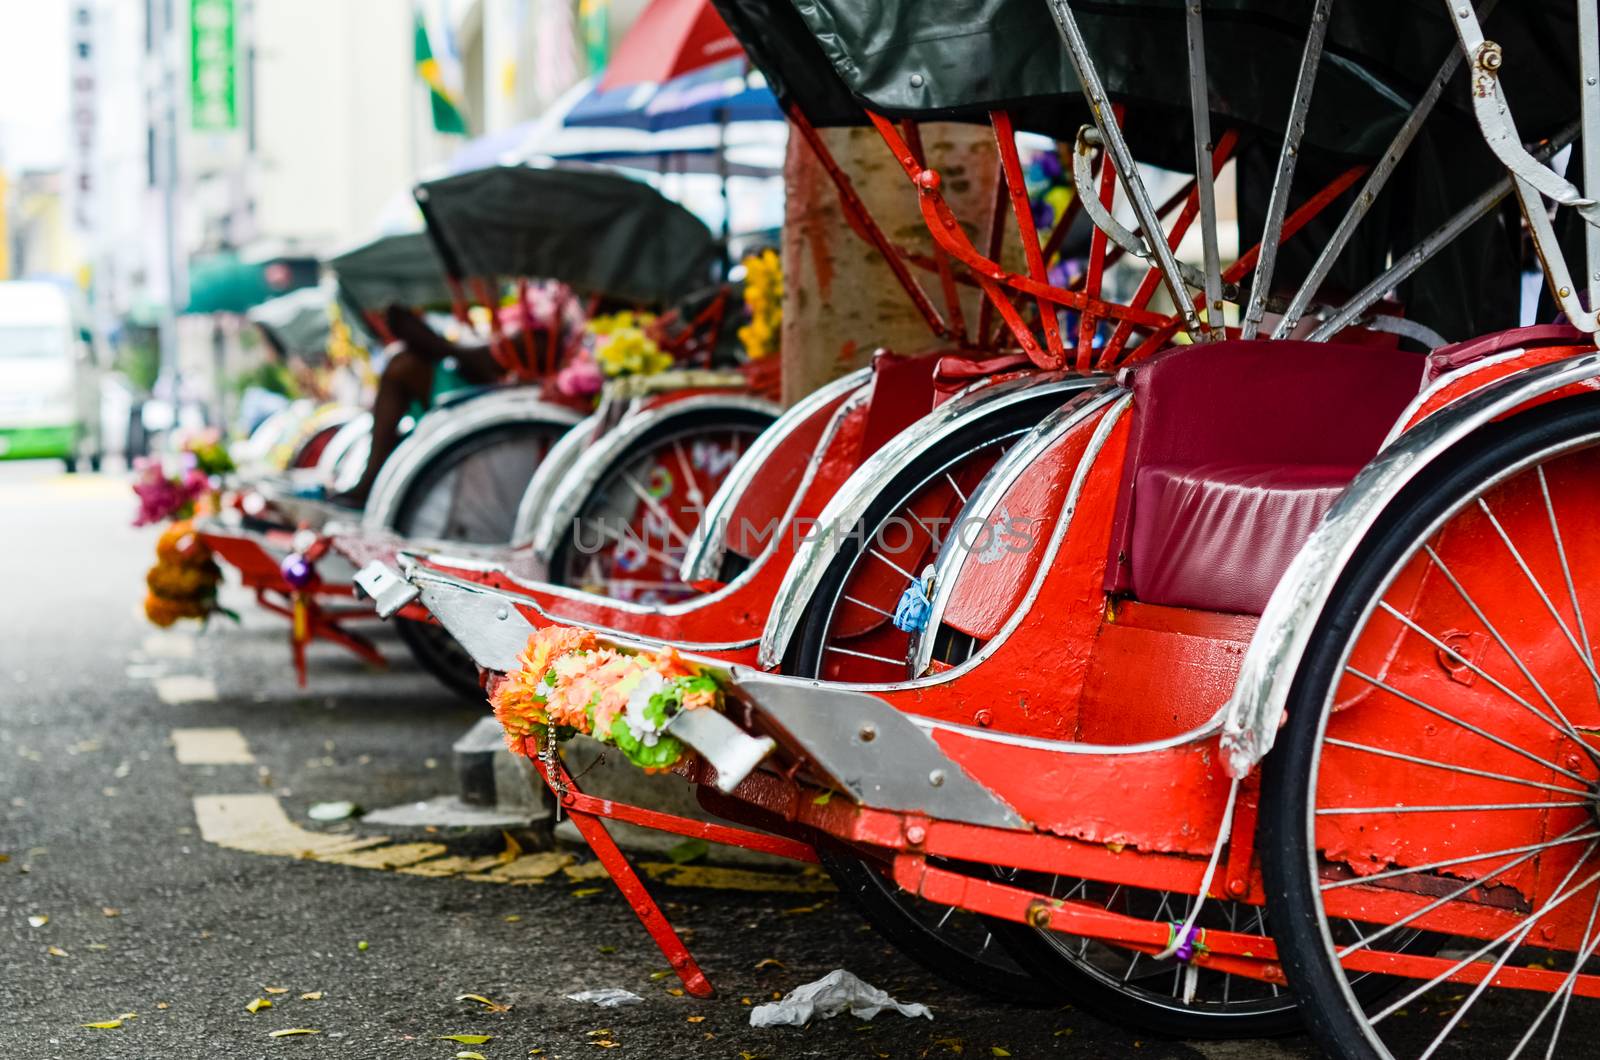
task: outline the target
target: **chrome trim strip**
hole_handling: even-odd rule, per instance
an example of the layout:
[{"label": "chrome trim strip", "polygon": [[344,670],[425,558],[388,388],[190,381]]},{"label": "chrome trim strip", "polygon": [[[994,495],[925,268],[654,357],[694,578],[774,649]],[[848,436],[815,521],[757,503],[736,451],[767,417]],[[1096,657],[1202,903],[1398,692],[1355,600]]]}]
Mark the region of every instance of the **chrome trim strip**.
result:
[{"label": "chrome trim strip", "polygon": [[[762,551],[738,577],[711,593],[666,604],[638,604],[519,576],[508,571],[502,563],[477,559],[462,555],[462,546],[446,543],[432,549],[411,541],[411,552],[450,567],[502,573],[515,587],[505,590],[506,595],[535,608],[553,621],[565,624],[570,620],[549,613],[537,600],[520,592],[518,588],[562,599],[600,604],[613,611],[636,615],[657,614],[671,616],[710,606],[754,577],[776,552],[782,536],[781,531],[770,536]],[[788,528],[799,504],[844,422],[853,411],[869,399],[871,393],[863,388],[849,398],[836,410],[813,452],[798,488],[790,499],[780,524],[781,528]],[[756,642],[751,639],[743,642],[731,642],[731,647],[747,647]],[[619,631],[610,631],[619,636],[629,636]]]},{"label": "chrome trim strip", "polygon": [[442,451],[464,438],[481,430],[507,423],[543,421],[570,427],[581,418],[576,411],[542,400],[536,387],[515,387],[490,391],[425,414],[415,428],[396,448],[384,465],[375,483],[362,519],[362,528],[370,530],[392,530],[405,490],[427,464]]},{"label": "chrome trim strip", "polygon": [[1380,447],[1380,452],[1388,448],[1406,429],[1405,425],[1442,389],[1475,372],[1523,355],[1527,351],[1523,346],[1515,349],[1485,357],[1456,369],[1444,373],[1425,385],[1414,399],[1406,406],[1389,431]]},{"label": "chrome trim strip", "polygon": [[739,409],[770,414],[776,419],[782,410],[770,401],[745,394],[708,394],[689,397],[626,417],[583,451],[574,462],[557,488],[551,493],[533,527],[531,542],[536,556],[545,564],[549,563],[565,529],[577,515],[585,501],[615,460],[644,434],[675,418],[717,410]]},{"label": "chrome trim strip", "polygon": [[[551,624],[573,625],[573,619],[551,614],[538,599],[507,589],[495,588],[455,577],[439,570],[417,566],[418,553],[402,551],[395,557],[408,580],[420,587],[426,582],[447,585],[506,603],[529,607]],[[670,647],[691,651],[718,652],[739,650],[755,646],[755,638],[725,642],[699,642],[661,639],[643,636],[635,632],[586,621],[581,623],[583,628],[630,645],[655,649]],[[440,563],[468,570],[493,570],[498,566],[467,558],[459,559],[435,555],[428,558]],[[557,587],[538,586],[539,590],[554,595],[565,595],[580,599],[597,599],[587,594],[574,592],[564,593]],[[614,610],[640,612],[663,611],[667,608],[649,608],[636,605],[624,609],[621,602],[606,600]]]},{"label": "chrome trim strip", "polygon": [[1563,386],[1600,376],[1600,352],[1526,369],[1469,394],[1401,435],[1361,471],[1309,538],[1274,591],[1244,657],[1235,689],[1226,707],[1222,746],[1227,767],[1233,777],[1245,777],[1273,746],[1293,676],[1338,579],[1374,523],[1402,489],[1450,449],[1500,415]]},{"label": "chrome trim strip", "polygon": [[600,421],[599,413],[594,413],[584,418],[558,439],[536,470],[521,499],[515,517],[511,542],[513,548],[531,547],[535,525],[540,515],[574,463],[593,439],[595,430]]},{"label": "chrome trim strip", "polygon": [[857,468],[816,518],[816,531],[800,544],[770,609],[761,639],[760,666],[774,670],[781,662],[805,609],[844,537],[848,535],[890,478],[919,452],[975,420],[1044,394],[1067,393],[1096,384],[1097,380],[1082,375],[1028,376],[992,383],[982,380],[901,431]]},{"label": "chrome trim strip", "polygon": [[[727,543],[725,532],[710,532],[711,527],[723,527],[731,510],[744,495],[755,476],[777,449],[801,423],[807,421],[822,407],[850,391],[866,385],[871,380],[871,368],[863,368],[851,372],[811,393],[784,412],[775,423],[759,436],[736,464],[707,504],[704,516],[691,535],[679,576],[688,583],[717,579]],[[807,484],[816,461],[807,470]]]},{"label": "chrome trim strip", "polygon": [[333,490],[340,462],[349,455],[353,447],[364,438],[369,438],[372,430],[373,418],[370,412],[362,411],[352,417],[338,430],[325,447],[315,466],[316,477]]},{"label": "chrome trim strip", "polygon": [[[1117,385],[1108,381],[1073,398],[1046,418],[1002,457],[977,486],[963,512],[963,520],[972,523],[985,523],[1028,467],[1063,436],[1125,392]],[[930,634],[937,629],[954,587],[977,541],[957,535],[953,542],[948,539],[936,562],[929,620],[923,632],[914,636],[915,663],[912,673],[925,673],[930,663],[934,637]]]}]

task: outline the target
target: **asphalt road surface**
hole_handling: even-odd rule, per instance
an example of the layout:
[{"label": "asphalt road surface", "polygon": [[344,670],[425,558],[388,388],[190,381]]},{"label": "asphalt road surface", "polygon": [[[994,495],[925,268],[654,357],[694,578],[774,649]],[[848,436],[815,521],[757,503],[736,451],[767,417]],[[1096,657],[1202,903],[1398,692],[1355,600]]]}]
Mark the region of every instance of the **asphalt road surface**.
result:
[{"label": "asphalt road surface", "polygon": [[[506,843],[498,829],[399,832],[359,824],[317,825],[306,814],[312,804],[339,799],[377,808],[451,792],[450,744],[481,712],[438,691],[389,634],[379,635],[394,668],[378,674],[328,648],[314,650],[310,688],[294,686],[281,626],[255,611],[236,588],[223,601],[244,612],[244,624],[160,633],[145,623],[140,606],[156,533],[129,528],[133,497],[117,476],[64,477],[53,464],[0,465],[0,857],[0,1059],[338,1057],[343,1058],[562,1057],[883,1058],[1032,1056],[1265,1058],[1311,1056],[1307,1043],[1177,1043],[1142,1037],[1067,1006],[1041,1011],[976,1000],[944,985],[884,945],[834,893],[657,885],[656,890],[719,992],[708,1002],[682,996],[660,955],[609,882],[584,877],[585,857],[526,886],[493,882]],[[867,1024],[846,1016],[800,1029],[751,1029],[749,1008],[838,968],[847,968],[898,997],[932,1007],[932,1022],[887,1014]],[[609,1010],[565,999],[567,994],[612,986],[638,993],[643,1003]],[[437,855],[441,843],[461,871],[429,876],[398,871],[411,856]],[[359,839],[382,831],[388,853],[363,858]],[[283,856],[296,843],[318,845],[326,857]],[[443,1039],[447,1035],[491,1035],[483,1044]],[[279,1029],[320,1032],[272,1038]]]}]

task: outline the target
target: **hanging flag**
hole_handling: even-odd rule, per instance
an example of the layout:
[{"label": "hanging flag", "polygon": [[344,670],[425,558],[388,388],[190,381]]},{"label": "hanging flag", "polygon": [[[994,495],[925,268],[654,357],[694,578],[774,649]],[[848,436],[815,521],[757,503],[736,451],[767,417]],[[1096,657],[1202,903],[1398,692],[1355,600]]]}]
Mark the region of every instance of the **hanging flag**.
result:
[{"label": "hanging flag", "polygon": [[579,0],[579,16],[586,59],[590,73],[600,72],[605,67],[609,59],[610,44],[609,35],[610,0]]},{"label": "hanging flag", "polygon": [[469,130],[457,100],[445,80],[440,62],[435,58],[422,12],[418,11],[415,18],[414,55],[417,73],[429,89],[433,127],[440,133],[466,136]]}]

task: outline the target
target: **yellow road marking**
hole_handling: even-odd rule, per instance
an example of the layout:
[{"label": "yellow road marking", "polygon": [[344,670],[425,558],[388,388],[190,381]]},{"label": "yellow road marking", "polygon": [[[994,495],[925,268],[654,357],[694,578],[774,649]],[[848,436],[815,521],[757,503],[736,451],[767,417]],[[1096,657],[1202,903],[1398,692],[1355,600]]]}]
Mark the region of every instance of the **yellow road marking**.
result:
[{"label": "yellow road marking", "polygon": [[222,847],[263,855],[316,859],[348,853],[388,843],[387,837],[358,837],[310,832],[290,822],[275,795],[256,794],[196,796],[193,803],[200,834],[206,841]]},{"label": "yellow road marking", "polygon": [[171,735],[177,761],[185,765],[253,764],[255,760],[242,734],[235,728],[182,728],[173,730]]}]

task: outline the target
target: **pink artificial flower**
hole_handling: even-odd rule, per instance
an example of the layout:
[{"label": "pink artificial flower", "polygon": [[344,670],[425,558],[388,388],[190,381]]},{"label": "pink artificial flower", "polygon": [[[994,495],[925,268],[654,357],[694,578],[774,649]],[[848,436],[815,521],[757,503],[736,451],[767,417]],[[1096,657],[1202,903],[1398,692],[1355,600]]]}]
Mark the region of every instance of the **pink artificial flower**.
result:
[{"label": "pink artificial flower", "polygon": [[599,393],[603,384],[603,377],[598,366],[586,355],[573,360],[557,374],[557,389],[563,394],[570,397],[586,397]]}]

